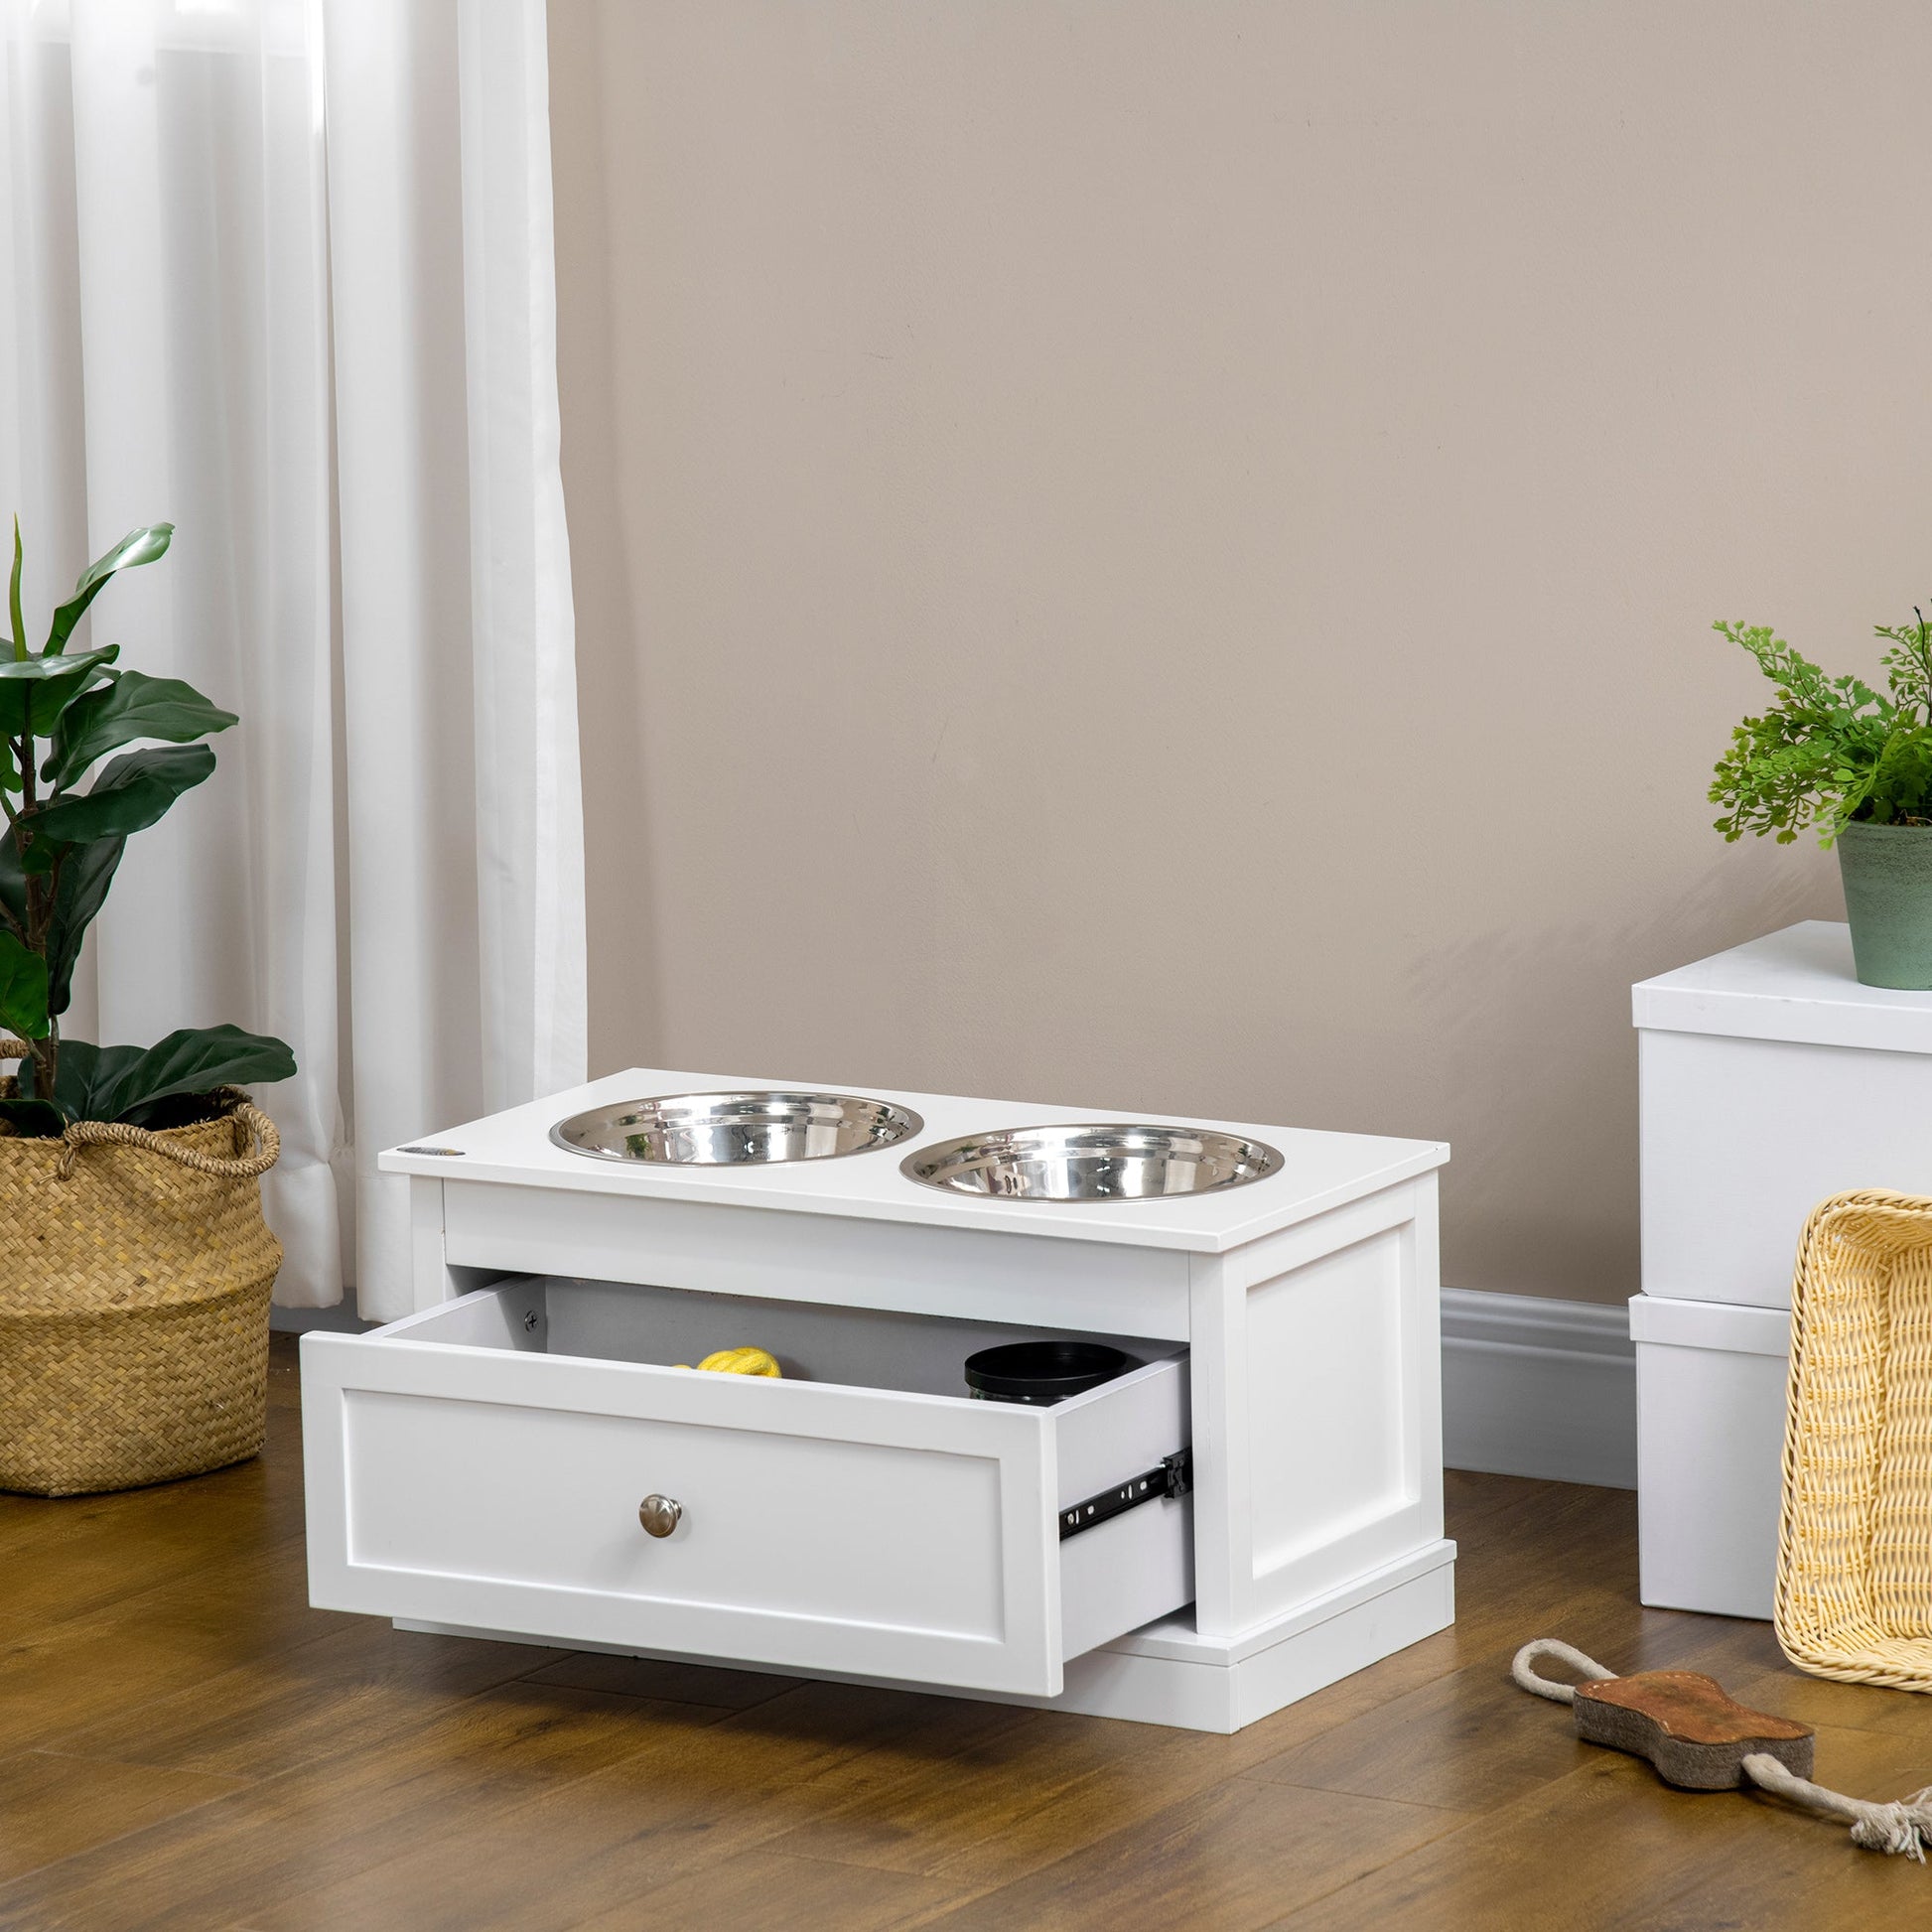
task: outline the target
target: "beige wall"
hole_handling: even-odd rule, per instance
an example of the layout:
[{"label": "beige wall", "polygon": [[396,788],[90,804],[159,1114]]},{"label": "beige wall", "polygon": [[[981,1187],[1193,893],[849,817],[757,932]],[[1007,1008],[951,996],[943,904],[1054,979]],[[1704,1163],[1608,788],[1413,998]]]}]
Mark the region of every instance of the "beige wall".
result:
[{"label": "beige wall", "polygon": [[1635,1287],[1633,980],[1839,903],[1831,863],[1815,851],[1727,848],[1708,829],[1707,771],[1754,679],[1705,627],[1718,615],[1779,622],[1796,641],[1868,665],[1867,626],[1927,595],[1932,185],[1921,151],[1932,18],[1920,5],[1303,4],[1274,0],[552,0],[563,398],[584,702],[596,1070],[642,1061],[1449,1138],[1444,1275],[1455,1285],[1610,1299]]}]

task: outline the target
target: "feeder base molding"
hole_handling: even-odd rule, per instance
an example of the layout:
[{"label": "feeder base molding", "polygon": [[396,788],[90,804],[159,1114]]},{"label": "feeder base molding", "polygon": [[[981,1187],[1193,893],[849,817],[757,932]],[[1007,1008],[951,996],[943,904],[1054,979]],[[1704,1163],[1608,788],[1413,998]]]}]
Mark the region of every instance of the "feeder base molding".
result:
[{"label": "feeder base molding", "polygon": [[[1445,1541],[1234,1639],[1205,1639],[1194,1630],[1187,1611],[1163,1619],[1066,1663],[1064,1692],[1054,1698],[953,1688],[945,1693],[970,1699],[1229,1734],[1453,1623],[1453,1542]],[[760,1669],[742,1660],[607,1644],[569,1644],[514,1632],[395,1618],[399,1630],[740,1669]],[[946,1687],[831,1671],[780,1671],[771,1674],[930,1694]]]}]

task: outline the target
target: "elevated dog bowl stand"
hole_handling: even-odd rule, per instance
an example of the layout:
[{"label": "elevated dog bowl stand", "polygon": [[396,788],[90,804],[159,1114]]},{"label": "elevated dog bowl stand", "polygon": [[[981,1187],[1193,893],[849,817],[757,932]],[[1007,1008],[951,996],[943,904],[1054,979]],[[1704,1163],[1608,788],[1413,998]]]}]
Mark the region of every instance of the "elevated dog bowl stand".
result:
[{"label": "elevated dog bowl stand", "polygon": [[[1228,1733],[1451,1622],[1454,1546],[1443,1539],[1436,1175],[1449,1151],[1438,1143],[1193,1121],[1278,1148],[1283,1169],[1242,1186],[1154,1200],[1061,1202],[961,1196],[907,1178],[901,1158],[952,1137],[1108,1118],[1087,1112],[865,1088],[924,1123],[895,1148],[759,1167],[686,1167],[592,1159],[550,1141],[563,1118],[639,1096],[773,1087],[774,1081],[637,1068],[384,1154],[381,1169],[411,1176],[416,1313],[361,1336],[312,1332],[302,1342],[311,1596],[316,1606],[389,1616],[401,1626],[890,1684]],[[1140,1366],[1050,1408],[969,1400],[960,1365],[978,1347],[1044,1334],[1115,1342]],[[785,1379],[691,1371],[710,1351],[750,1343],[773,1352]]]}]

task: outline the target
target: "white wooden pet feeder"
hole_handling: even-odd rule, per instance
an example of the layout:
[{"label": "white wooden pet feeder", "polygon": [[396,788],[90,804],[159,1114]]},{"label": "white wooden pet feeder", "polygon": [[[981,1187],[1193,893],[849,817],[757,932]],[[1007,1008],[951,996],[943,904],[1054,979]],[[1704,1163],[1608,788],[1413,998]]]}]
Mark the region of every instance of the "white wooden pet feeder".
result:
[{"label": "white wooden pet feeder", "polygon": [[[1442,1535],[1436,1143],[1198,1121],[1123,1130],[1090,1113],[913,1093],[862,1096],[710,1075],[634,1069],[383,1155],[382,1169],[411,1175],[417,1313],[361,1336],[311,1332],[302,1342],[312,1602],[424,1628],[896,1684],[1229,1732],[1452,1621],[1452,1546]],[[1127,1372],[1047,1407],[972,1398],[962,1364],[982,1347],[1036,1338],[1101,1340],[1132,1358]],[[676,1367],[739,1344],[771,1350],[782,1380]],[[638,1096],[738,1096],[731,1104],[638,1108]]]}]

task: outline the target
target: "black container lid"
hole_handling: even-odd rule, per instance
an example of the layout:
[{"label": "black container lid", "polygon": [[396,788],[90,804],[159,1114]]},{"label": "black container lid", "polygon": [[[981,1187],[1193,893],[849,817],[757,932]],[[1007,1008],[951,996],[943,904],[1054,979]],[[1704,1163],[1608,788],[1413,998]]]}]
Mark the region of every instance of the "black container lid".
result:
[{"label": "black container lid", "polygon": [[1004,1344],[976,1352],[965,1360],[964,1373],[967,1384],[987,1395],[1011,1397],[1063,1398],[1079,1394],[1117,1376],[1136,1365],[1123,1351],[1108,1345],[1078,1340],[1044,1340]]}]

